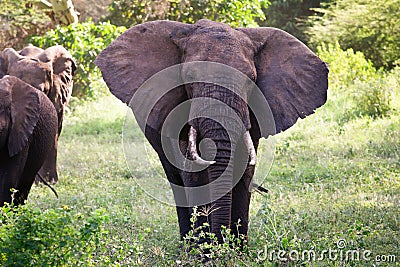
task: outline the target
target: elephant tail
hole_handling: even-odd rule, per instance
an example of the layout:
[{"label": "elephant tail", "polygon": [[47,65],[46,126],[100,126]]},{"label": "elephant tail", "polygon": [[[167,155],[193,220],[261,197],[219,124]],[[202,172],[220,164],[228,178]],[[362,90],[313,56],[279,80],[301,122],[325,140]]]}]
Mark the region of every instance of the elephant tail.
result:
[{"label": "elephant tail", "polygon": [[59,198],[57,191],[49,184],[47,182],[38,171],[37,175],[43,183],[44,184],[50,188],[55,195],[58,200]]}]

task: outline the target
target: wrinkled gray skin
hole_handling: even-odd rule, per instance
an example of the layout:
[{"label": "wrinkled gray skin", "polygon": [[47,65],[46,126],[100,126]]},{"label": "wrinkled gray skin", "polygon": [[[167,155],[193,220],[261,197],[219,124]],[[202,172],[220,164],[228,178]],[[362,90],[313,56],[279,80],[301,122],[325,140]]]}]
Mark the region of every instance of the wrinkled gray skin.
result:
[{"label": "wrinkled gray skin", "polygon": [[[56,46],[50,47],[45,50],[31,45],[29,45],[20,51],[16,51],[11,48],[7,48],[0,53],[0,79],[5,75],[15,76],[45,93],[54,105],[58,115],[58,129],[54,145],[49,154],[43,166],[38,173],[50,184],[54,184],[58,181],[58,177],[56,164],[57,158],[57,149],[58,139],[62,129],[62,124],[65,110],[71,95],[73,84],[73,76],[76,69],[76,65],[69,52],[61,46]],[[41,181],[37,178],[37,182]]]},{"label": "wrinkled gray skin", "polygon": [[48,154],[54,146],[58,125],[58,119],[54,106],[47,96],[42,92],[15,77],[9,76],[5,76],[0,81],[0,207],[4,205],[4,202],[11,203],[12,197],[11,188],[16,189],[13,204],[17,205],[22,204],[26,200],[37,173],[43,164]]},{"label": "wrinkled gray skin", "polygon": [[[247,238],[249,205],[251,194],[249,188],[255,167],[248,164],[248,154],[243,152],[243,140],[238,136],[232,139],[234,143],[229,141],[226,130],[213,120],[205,118],[192,119],[181,132],[180,137],[181,151],[188,151],[188,137],[189,125],[194,127],[198,134],[197,148],[201,139],[209,138],[216,144],[217,152],[214,159],[216,163],[211,165],[204,171],[197,173],[189,173],[178,169],[169,162],[161,146],[160,130],[165,119],[170,111],[185,100],[200,97],[214,98],[230,106],[240,118],[241,122],[233,121],[228,124],[239,133],[244,126],[249,131],[256,150],[260,138],[283,131],[290,127],[300,118],[304,118],[326,102],[328,69],[326,64],[297,39],[283,31],[272,28],[242,28],[234,29],[225,24],[203,19],[192,25],[169,21],[156,21],[138,25],[126,31],[106,48],[98,57],[95,63],[101,70],[105,81],[113,94],[122,101],[128,104],[138,88],[149,78],[156,73],[175,64],[196,61],[207,61],[221,63],[239,70],[255,82],[262,92],[271,109],[276,128],[274,133],[263,134],[253,113],[247,106],[246,101],[242,101],[230,91],[223,87],[212,84],[202,83],[187,84],[176,88],[165,96],[157,103],[156,112],[152,112],[146,122],[145,135],[158,154],[170,183],[190,187],[207,184],[216,180],[225,170],[225,176],[208,192],[211,196],[228,189],[225,195],[211,203],[214,210],[208,219],[211,223],[210,230],[222,242],[221,227],[231,228],[234,233]],[[177,206],[177,211],[181,237],[185,236],[190,229],[191,208]],[[228,190],[235,178],[235,165],[247,161],[246,170],[232,190]],[[249,97],[249,88],[244,87],[240,89],[245,99]],[[229,165],[227,159],[234,154],[234,163]],[[141,117],[140,110],[134,110],[136,118]],[[181,76],[187,75],[192,71],[185,69]],[[197,224],[204,222],[207,218],[199,218]],[[236,224],[239,220],[241,226],[237,229]],[[195,70],[189,75],[196,75]],[[202,154],[207,158],[207,151]],[[198,109],[192,105],[191,109]]]}]

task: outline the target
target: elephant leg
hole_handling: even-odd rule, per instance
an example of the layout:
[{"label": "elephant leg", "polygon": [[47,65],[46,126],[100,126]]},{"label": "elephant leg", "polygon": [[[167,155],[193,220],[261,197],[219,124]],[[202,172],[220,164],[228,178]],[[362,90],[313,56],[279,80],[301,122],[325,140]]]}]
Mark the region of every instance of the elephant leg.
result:
[{"label": "elephant leg", "polygon": [[52,185],[56,184],[58,182],[57,163],[57,139],[56,142],[54,146],[50,151],[46,158],[35,179],[35,183],[38,184],[42,183],[41,178],[40,180],[39,175],[48,183]]},{"label": "elephant leg", "polygon": [[[155,130],[150,127],[146,127],[145,134],[146,137],[153,148],[156,151],[161,162],[165,173],[169,182],[170,182],[176,203],[187,203],[187,199],[185,198],[185,194],[178,188],[183,188],[184,185],[178,169],[170,163],[164,152],[161,140],[161,135]],[[186,204],[182,206],[177,205],[176,208],[178,219],[181,240],[190,230],[190,211]],[[164,144],[168,145],[168,141],[166,139]],[[176,185],[177,187],[173,186]]]},{"label": "elephant leg", "polygon": [[[187,198],[186,200],[185,195],[180,188],[183,188],[184,184],[177,168],[170,163],[169,162],[164,153],[158,153],[161,162],[166,175],[169,182],[170,182],[171,186],[174,196],[175,201],[177,204],[182,203],[187,203]],[[187,205],[183,206],[176,205],[176,209],[178,217],[178,221],[180,230],[180,235],[181,239],[188,234],[191,228],[190,221],[191,212]],[[178,187],[173,186],[177,185]]]},{"label": "elephant leg", "polygon": [[12,158],[8,158],[8,152],[0,151],[0,207],[4,206],[4,202],[10,203],[17,204],[16,201],[17,193],[12,194],[11,189],[19,190],[18,183],[19,178],[24,170],[23,169],[26,163],[28,152],[28,147],[25,147],[19,154]]},{"label": "elephant leg", "polygon": [[[206,185],[208,182],[208,177],[206,171],[194,173],[181,172],[181,176],[185,187],[185,193],[187,201],[189,208],[189,212],[190,220],[195,214],[196,216],[196,220],[190,224],[190,229],[195,231],[196,237],[200,231],[208,232],[210,231],[209,227],[205,227],[205,223],[209,222],[209,212],[210,208],[209,205],[199,205],[199,203],[208,203],[209,195],[202,194],[197,191],[200,187]],[[194,208],[196,205],[196,214]]]},{"label": "elephant leg", "polygon": [[2,207],[6,201],[6,203],[11,203],[12,201],[12,195],[11,190],[12,188],[16,189],[16,179],[11,178],[16,176],[14,175],[12,176],[5,168],[1,168],[2,167],[0,163],[0,207]]},{"label": "elephant leg", "polygon": [[[169,180],[174,196],[175,201],[177,204],[181,203],[187,203],[187,199],[185,198],[185,194],[182,194],[182,192],[179,188],[183,188],[184,185],[182,180],[177,169],[171,164],[167,160],[166,156],[163,154],[159,154],[160,159],[168,180]],[[190,210],[187,206],[179,206],[177,205],[176,208],[178,219],[180,234],[181,239],[187,235],[191,228],[190,221]],[[177,189],[174,185],[178,185]]]},{"label": "elephant leg", "polygon": [[[243,237],[245,243],[247,240],[248,227],[249,219],[249,208],[251,196],[251,193],[249,189],[254,175],[255,166],[247,165],[248,157],[248,153],[245,149],[242,143],[238,148],[237,154],[235,158],[235,165],[247,164],[243,174],[240,171],[238,175],[241,175],[241,177],[237,184],[234,187],[232,191],[232,202],[231,219],[231,223],[230,227],[232,231],[236,237]],[[257,150],[260,139],[252,137],[254,144],[255,149]]]},{"label": "elephant leg", "polygon": [[23,205],[27,199],[31,188],[33,184],[33,180],[32,183],[30,185],[26,185],[22,187],[18,187],[17,191],[14,196],[14,204],[17,205]]},{"label": "elephant leg", "polygon": [[235,186],[232,191],[232,198],[231,221],[231,225],[230,227],[233,233],[237,237],[243,237],[245,242],[247,239],[248,226],[249,218],[249,208],[251,196],[251,192],[249,191],[249,187],[251,182],[252,176],[248,175],[247,172],[253,172],[250,170],[246,170],[246,172],[242,178]]}]

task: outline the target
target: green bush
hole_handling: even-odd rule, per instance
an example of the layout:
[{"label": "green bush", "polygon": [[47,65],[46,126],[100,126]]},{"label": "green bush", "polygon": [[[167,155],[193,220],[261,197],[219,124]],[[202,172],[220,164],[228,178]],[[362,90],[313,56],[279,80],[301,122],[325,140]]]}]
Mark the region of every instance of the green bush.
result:
[{"label": "green bush", "polygon": [[394,108],[392,104],[392,96],[394,89],[400,85],[394,78],[388,79],[388,73],[381,69],[377,70],[373,65],[371,61],[366,59],[362,52],[354,52],[353,49],[342,50],[337,42],[336,44],[323,45],[318,47],[318,54],[322,60],[328,62],[330,70],[329,77],[329,88],[331,93],[331,97],[337,101],[350,101],[349,110],[343,111],[346,116],[355,117],[363,116],[380,117],[384,116],[390,113]]},{"label": "green bush", "polygon": [[312,26],[307,33],[310,34],[310,43],[316,46],[323,42],[333,44],[338,41],[343,49],[347,49],[352,48],[356,51],[360,51],[378,67],[393,68],[400,55],[400,32],[399,28],[400,20],[400,0],[338,0],[324,9],[318,9],[324,16],[316,16],[311,19]]},{"label": "green bush", "polygon": [[[207,217],[216,210],[209,208],[202,208],[194,207],[190,222],[191,220],[191,229],[182,242],[182,249],[187,253],[182,253],[179,259],[179,266],[246,266],[246,263],[251,261],[250,255],[247,244],[246,237],[242,235],[238,237],[233,234],[232,229],[228,229],[225,227],[221,227],[221,234],[224,241],[220,244],[215,234],[210,232],[210,225],[208,221],[199,226],[196,226],[196,221],[203,216]],[[237,227],[241,227],[240,220],[237,223]],[[209,265],[205,263],[212,261],[212,264]]]},{"label": "green bush", "polygon": [[18,207],[14,207],[7,205],[0,209],[0,266],[79,266],[90,261],[99,245],[105,245],[100,243],[100,238],[103,231],[101,226],[107,218],[102,210],[96,210],[92,212],[82,213],[77,212],[66,206],[56,209],[41,210],[29,205]]},{"label": "green bush", "polygon": [[69,51],[75,59],[77,64],[77,71],[74,80],[74,95],[80,97],[87,97],[94,98],[97,92],[94,89],[93,82],[99,79],[100,77],[98,68],[94,65],[94,61],[97,56],[105,47],[125,30],[125,27],[118,27],[109,23],[101,22],[96,24],[91,21],[88,21],[83,23],[74,24],[64,27],[60,26],[55,29],[48,32],[42,36],[33,36],[29,39],[34,45],[45,48],[55,45],[62,45]]},{"label": "green bush", "polygon": [[344,91],[348,91],[349,85],[353,85],[356,80],[366,81],[377,77],[377,71],[374,67],[371,61],[366,59],[362,52],[356,52],[352,49],[342,50],[339,44],[335,43],[336,44],[320,45],[317,49],[317,53],[322,60],[328,63],[330,71],[329,74],[329,88],[334,94],[341,93]]},{"label": "green bush", "polygon": [[245,26],[257,26],[257,20],[264,20],[265,16],[261,8],[266,6],[270,3],[265,0],[250,1],[252,0],[239,1],[205,0],[186,0],[182,1],[176,0],[159,1],[141,0],[121,0],[119,1],[113,1],[110,5],[109,10],[110,14],[105,19],[116,25],[123,25],[128,27],[148,21],[160,19],[165,19],[189,23],[195,23],[198,19],[207,18],[216,21],[227,23],[234,27]]},{"label": "green bush", "polygon": [[332,0],[311,0],[307,1],[299,0],[270,0],[271,4],[264,11],[266,19],[265,21],[260,23],[260,26],[273,27],[279,28],[286,31],[291,34],[295,36],[303,42],[307,43],[308,37],[304,32],[309,25],[307,18],[312,15],[317,15],[317,12],[312,9],[321,7],[321,4],[332,2]]},{"label": "green bush", "polygon": [[354,111],[356,115],[362,116],[366,115],[372,117],[381,117],[387,115],[392,110],[391,101],[392,88],[389,87],[386,81],[386,79],[383,74],[381,77],[367,81],[362,81],[356,80],[352,88],[353,92],[353,97],[356,104],[356,107]]}]

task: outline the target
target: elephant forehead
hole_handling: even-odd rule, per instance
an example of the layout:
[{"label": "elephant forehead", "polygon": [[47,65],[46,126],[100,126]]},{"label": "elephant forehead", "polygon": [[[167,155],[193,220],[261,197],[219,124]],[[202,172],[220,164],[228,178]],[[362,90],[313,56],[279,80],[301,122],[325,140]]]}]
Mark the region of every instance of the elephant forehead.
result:
[{"label": "elephant forehead", "polygon": [[233,29],[229,27],[215,27],[199,28],[189,36],[183,48],[184,52],[184,62],[199,61],[208,61],[220,63],[231,66],[247,75],[253,79],[255,72],[255,68],[253,63],[254,53],[254,45],[247,35]]},{"label": "elephant forehead", "polygon": [[50,72],[52,68],[50,64],[50,63],[41,62],[37,59],[33,58],[26,58],[19,60],[10,66],[10,70],[9,71],[10,75],[19,77],[18,76],[13,74],[16,74],[25,76],[29,76],[45,78],[46,77],[42,75],[48,73],[46,72]]},{"label": "elephant forehead", "polygon": [[207,28],[211,28],[218,29],[216,28],[227,29],[233,29],[227,24],[210,20],[206,19],[201,19],[194,24],[197,27]]},{"label": "elephant forehead", "polygon": [[37,58],[44,50],[40,48],[36,47],[32,45],[30,45],[19,51],[19,54],[22,56],[32,57],[36,57]]},{"label": "elephant forehead", "polygon": [[247,35],[242,32],[232,28],[228,25],[223,23],[211,21],[206,19],[203,19],[198,21],[195,25],[195,29],[192,34],[192,36],[198,35],[198,38],[205,40],[209,39],[217,45],[222,42],[225,46],[230,42],[235,44],[239,44],[243,46],[250,47],[252,48],[253,44],[251,40]]}]

